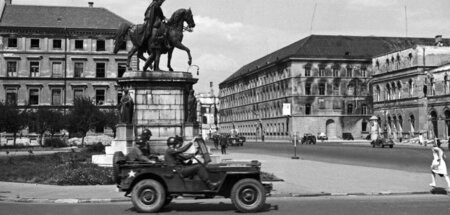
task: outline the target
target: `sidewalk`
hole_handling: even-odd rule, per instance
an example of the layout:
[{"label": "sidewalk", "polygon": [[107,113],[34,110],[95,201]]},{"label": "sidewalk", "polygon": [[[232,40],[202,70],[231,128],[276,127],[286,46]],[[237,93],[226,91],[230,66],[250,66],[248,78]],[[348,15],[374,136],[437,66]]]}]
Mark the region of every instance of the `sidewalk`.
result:
[{"label": "sidewalk", "polygon": [[[259,160],[262,164],[262,171],[272,173],[285,181],[283,182],[273,182],[274,190],[271,196],[282,197],[295,197],[310,196],[333,195],[383,195],[406,194],[429,194],[430,192],[428,185],[430,178],[429,174],[421,173],[412,173],[403,171],[346,165],[326,163],[299,159],[295,160],[288,157],[284,158],[261,154],[259,155],[233,152],[234,153],[224,155],[222,159],[245,160]],[[122,192],[116,192],[115,185],[89,186],[64,186],[0,182],[0,201],[29,202],[52,203],[93,203],[106,202],[129,201],[129,198],[124,197]],[[216,150],[212,153],[218,153]]]}]

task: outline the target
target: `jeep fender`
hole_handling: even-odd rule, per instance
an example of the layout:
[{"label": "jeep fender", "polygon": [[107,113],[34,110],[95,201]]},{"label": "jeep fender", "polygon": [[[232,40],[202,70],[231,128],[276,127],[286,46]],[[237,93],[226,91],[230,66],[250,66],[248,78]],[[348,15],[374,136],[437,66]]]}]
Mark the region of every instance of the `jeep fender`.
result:
[{"label": "jeep fender", "polygon": [[221,183],[218,192],[222,194],[226,198],[230,197],[231,193],[231,190],[235,183],[242,179],[249,178],[256,179],[254,180],[260,181],[260,173],[258,172],[228,172]]},{"label": "jeep fender", "polygon": [[130,193],[134,186],[140,181],[146,179],[152,179],[158,181],[163,186],[166,191],[168,190],[167,185],[163,179],[159,176],[151,173],[144,173],[139,175],[135,178],[134,178],[126,190],[126,194]]}]

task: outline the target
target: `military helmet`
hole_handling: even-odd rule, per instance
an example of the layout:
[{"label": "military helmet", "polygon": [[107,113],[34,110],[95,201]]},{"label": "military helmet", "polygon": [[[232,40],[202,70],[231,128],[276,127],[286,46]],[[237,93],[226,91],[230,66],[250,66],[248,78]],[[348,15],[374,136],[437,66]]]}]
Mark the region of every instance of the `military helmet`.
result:
[{"label": "military helmet", "polygon": [[148,129],[144,129],[142,132],[142,136],[152,136],[152,134],[150,130]]},{"label": "military helmet", "polygon": [[175,137],[169,137],[167,140],[167,146],[175,146],[179,144],[179,140]]}]

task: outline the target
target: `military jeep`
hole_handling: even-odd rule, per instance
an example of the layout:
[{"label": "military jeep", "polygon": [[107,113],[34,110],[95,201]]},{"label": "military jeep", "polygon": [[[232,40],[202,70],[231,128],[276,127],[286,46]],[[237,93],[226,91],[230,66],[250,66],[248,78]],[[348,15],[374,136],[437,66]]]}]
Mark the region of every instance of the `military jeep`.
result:
[{"label": "military jeep", "polygon": [[163,207],[171,203],[173,199],[179,196],[188,197],[192,197],[196,199],[204,199],[213,198],[216,196],[222,196],[226,198],[231,198],[232,202],[236,209],[242,212],[255,212],[261,210],[265,203],[266,197],[269,196],[272,189],[272,184],[262,184],[260,174],[261,163],[257,161],[225,161],[215,164],[210,163],[211,159],[204,141],[202,138],[198,137],[192,141],[197,145],[199,157],[194,160],[205,166],[209,174],[211,181],[219,182],[218,188],[214,190],[210,190],[197,176],[190,178],[183,178],[181,174],[177,171],[178,167],[170,167],[161,159],[153,157],[155,163],[131,161],[127,161],[122,152],[115,152],[113,159],[113,169],[114,179],[120,192],[125,192],[125,196],[131,195],[131,199],[135,209],[139,212],[157,212]]}]

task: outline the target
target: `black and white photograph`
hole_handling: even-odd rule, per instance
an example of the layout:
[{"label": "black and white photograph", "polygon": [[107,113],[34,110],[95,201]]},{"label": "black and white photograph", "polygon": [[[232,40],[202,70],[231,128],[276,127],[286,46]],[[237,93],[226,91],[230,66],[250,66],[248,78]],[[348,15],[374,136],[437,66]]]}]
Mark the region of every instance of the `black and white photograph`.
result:
[{"label": "black and white photograph", "polygon": [[248,213],[324,215],[447,214],[450,210],[450,182],[447,165],[450,152],[450,0],[128,0],[0,0],[0,215],[203,214],[211,215]]}]

